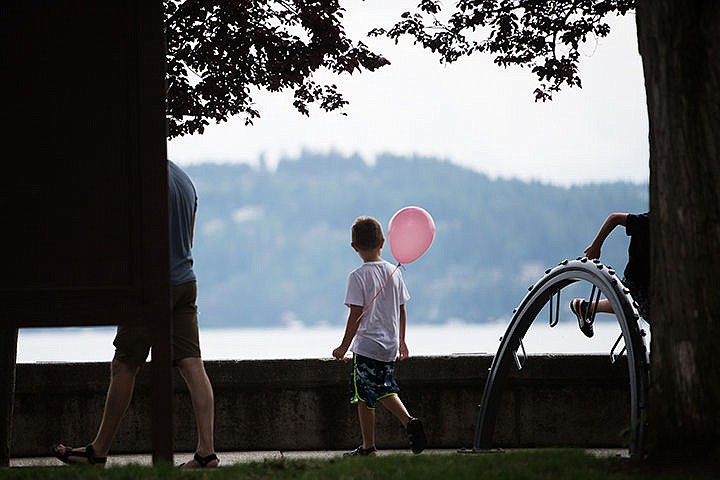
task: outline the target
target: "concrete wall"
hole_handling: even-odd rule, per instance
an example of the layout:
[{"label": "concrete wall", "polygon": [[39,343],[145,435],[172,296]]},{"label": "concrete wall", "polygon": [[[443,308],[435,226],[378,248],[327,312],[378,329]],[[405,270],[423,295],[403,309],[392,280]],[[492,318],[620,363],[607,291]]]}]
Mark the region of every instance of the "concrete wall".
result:
[{"label": "concrete wall", "polygon": [[[360,440],[355,408],[347,403],[349,365],[330,360],[212,361],[205,364],[216,396],[216,450],[289,450],[344,449],[357,446]],[[622,360],[613,366],[606,355],[599,356],[530,356],[521,372],[514,371],[506,387],[494,438],[498,447],[543,446],[592,446],[622,447],[627,444],[623,436],[629,425],[629,390],[627,366]],[[49,445],[59,442],[81,447],[93,438],[101,417],[109,371],[109,363],[80,363],[76,364],[18,364],[11,453],[13,457],[47,454]],[[415,357],[399,363],[397,374],[402,399],[412,414],[423,419],[431,448],[471,448],[479,403],[492,356]],[[115,453],[150,452],[149,403],[149,370],[146,366],[140,373],[133,401],[113,447]],[[175,381],[175,451],[194,451],[196,437],[191,405],[184,383],[178,375]],[[377,444],[379,448],[405,448],[408,444],[399,424],[388,412],[378,408]]]}]

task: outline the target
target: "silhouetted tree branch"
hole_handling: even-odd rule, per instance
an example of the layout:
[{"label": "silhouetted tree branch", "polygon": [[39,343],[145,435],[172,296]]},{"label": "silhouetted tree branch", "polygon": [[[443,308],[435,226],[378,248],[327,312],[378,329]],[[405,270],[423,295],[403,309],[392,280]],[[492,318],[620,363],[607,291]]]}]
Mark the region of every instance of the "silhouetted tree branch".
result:
[{"label": "silhouetted tree branch", "polygon": [[[494,63],[504,67],[513,65],[530,68],[538,77],[539,85],[534,92],[535,100],[549,100],[563,85],[581,87],[581,80],[578,74],[579,48],[590,36],[605,37],[611,31],[606,18],[611,14],[625,14],[634,8],[634,0],[586,0],[564,1],[528,0],[458,0],[453,7],[442,7],[438,0],[421,0],[417,12],[405,12],[397,23],[389,29],[377,28],[369,33],[375,36],[386,36],[396,41],[405,36],[412,38],[415,43],[438,54],[441,62],[450,63],[475,53],[488,53],[494,56]],[[449,10],[446,20],[438,19],[445,10]]]},{"label": "silhouetted tree branch", "polygon": [[336,74],[352,73],[364,70],[373,71],[389,63],[385,58],[372,52],[361,42],[354,42],[346,36],[342,23],[343,10],[337,0],[245,0],[241,2],[188,0],[165,0],[167,51],[167,113],[169,138],[195,133],[202,133],[210,121],[221,122],[235,115],[243,116],[247,125],[260,115],[253,102],[253,93],[256,88],[274,92],[289,89],[296,93],[293,104],[300,113],[308,115],[310,105],[314,103],[327,112],[340,109],[347,103],[335,85],[320,84],[313,79],[317,71],[324,69]]}]

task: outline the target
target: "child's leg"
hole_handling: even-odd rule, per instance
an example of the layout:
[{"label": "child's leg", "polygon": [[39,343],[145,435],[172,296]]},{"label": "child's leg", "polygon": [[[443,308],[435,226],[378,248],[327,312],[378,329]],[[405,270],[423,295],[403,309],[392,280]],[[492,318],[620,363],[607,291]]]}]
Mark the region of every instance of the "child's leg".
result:
[{"label": "child's leg", "polygon": [[401,421],[403,427],[406,427],[411,418],[406,408],[398,395],[390,395],[379,400],[383,407],[385,408]]},{"label": "child's leg", "polygon": [[[596,305],[591,305],[587,299],[578,298],[571,301],[571,310],[577,315],[588,316],[591,306],[595,309],[595,313],[606,313],[610,314],[614,313],[614,312],[610,303],[608,299],[602,299],[596,302]],[[577,310],[577,308],[581,308],[581,310]],[[575,302],[575,307],[572,306]]]},{"label": "child's leg", "polygon": [[605,299],[604,299],[597,301],[597,307],[593,306],[593,308],[597,308],[596,312],[599,313],[614,313],[611,305],[610,304],[609,300]]},{"label": "child's leg", "polygon": [[367,408],[365,402],[357,402],[359,422],[360,424],[363,442],[363,448],[367,449],[375,446],[375,410]]},{"label": "child's leg", "polygon": [[400,420],[408,436],[413,453],[421,453],[426,447],[427,441],[421,420],[410,416],[405,406],[397,395],[392,395],[379,400],[382,405],[396,417]]}]

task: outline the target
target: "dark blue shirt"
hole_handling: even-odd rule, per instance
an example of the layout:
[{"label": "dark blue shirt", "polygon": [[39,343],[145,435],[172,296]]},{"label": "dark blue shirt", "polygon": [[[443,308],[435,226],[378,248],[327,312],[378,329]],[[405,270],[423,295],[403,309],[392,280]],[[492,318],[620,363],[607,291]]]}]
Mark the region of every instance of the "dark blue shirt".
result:
[{"label": "dark blue shirt", "polygon": [[189,177],[173,162],[168,161],[169,234],[170,243],[169,247],[170,255],[170,279],[173,286],[197,280],[193,270],[192,241],[193,219],[197,209],[197,196],[195,188]]},{"label": "dark blue shirt", "polygon": [[628,253],[628,261],[624,273],[625,277],[637,283],[644,288],[648,289],[650,278],[650,243],[649,220],[649,212],[641,214],[628,214],[626,222],[626,234],[631,238]]}]

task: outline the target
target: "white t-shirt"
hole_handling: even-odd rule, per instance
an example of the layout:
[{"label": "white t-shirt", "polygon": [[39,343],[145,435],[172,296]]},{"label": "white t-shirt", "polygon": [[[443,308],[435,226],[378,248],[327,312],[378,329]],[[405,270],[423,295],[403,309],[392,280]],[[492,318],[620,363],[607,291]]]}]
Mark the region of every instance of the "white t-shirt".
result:
[{"label": "white t-shirt", "polygon": [[[360,324],[350,348],[352,352],[380,361],[387,362],[393,361],[397,358],[399,347],[399,320],[400,306],[411,298],[405,286],[401,271],[398,269],[384,288],[362,317]],[[348,279],[348,284],[344,303],[348,306],[354,305],[364,307],[370,302],[396,268],[396,266],[386,261],[367,262],[349,274]]]}]

